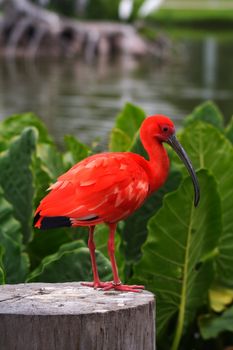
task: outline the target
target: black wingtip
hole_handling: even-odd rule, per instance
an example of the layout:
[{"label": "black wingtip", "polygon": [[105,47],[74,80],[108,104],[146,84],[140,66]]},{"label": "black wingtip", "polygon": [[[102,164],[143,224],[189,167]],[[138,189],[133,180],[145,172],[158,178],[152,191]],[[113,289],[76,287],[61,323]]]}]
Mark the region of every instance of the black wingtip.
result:
[{"label": "black wingtip", "polygon": [[34,227],[40,218],[40,213],[38,212],[35,216],[33,222]]},{"label": "black wingtip", "polygon": [[44,230],[45,229],[49,229],[63,227],[70,227],[71,225],[71,223],[70,218],[63,216],[55,216],[53,217],[45,217],[42,219],[40,229]]}]

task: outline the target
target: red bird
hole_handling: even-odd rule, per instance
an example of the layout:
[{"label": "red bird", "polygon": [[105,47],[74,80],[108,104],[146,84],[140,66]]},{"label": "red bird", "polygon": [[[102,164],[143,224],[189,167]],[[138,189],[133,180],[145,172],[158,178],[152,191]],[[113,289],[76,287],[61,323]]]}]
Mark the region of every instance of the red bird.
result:
[{"label": "red bird", "polygon": [[[119,278],[114,252],[114,237],[118,221],[125,219],[142,205],[151,193],[163,185],[167,178],[169,170],[169,159],[163,144],[165,142],[172,146],[189,171],[193,181],[195,195],[194,200],[195,207],[198,203],[200,195],[198,182],[195,172],[187,155],[175,136],[175,128],[173,122],[167,117],[160,114],[146,118],[143,122],[140,129],[140,135],[142,143],[149,156],[149,161],[139,155],[130,152],[104,153],[91,156],[78,163],[58,178],[57,182],[50,187],[50,192],[41,202],[35,213],[34,225],[38,228],[45,229],[68,226],[89,226],[88,246],[90,251],[94,281],[90,283],[82,283],[85,285],[106,290],[113,289],[123,291],[139,291],[145,287],[135,285],[131,286],[122,284]],[[94,234],[95,224],[106,223],[109,227],[108,251],[112,267],[113,277],[113,282],[100,282],[96,263],[95,252]]]}]

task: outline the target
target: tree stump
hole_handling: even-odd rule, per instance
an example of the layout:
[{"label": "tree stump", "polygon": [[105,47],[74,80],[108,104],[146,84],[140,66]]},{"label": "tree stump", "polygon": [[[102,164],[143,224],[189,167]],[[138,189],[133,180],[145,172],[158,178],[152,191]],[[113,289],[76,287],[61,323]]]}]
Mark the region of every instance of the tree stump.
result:
[{"label": "tree stump", "polygon": [[83,286],[79,283],[59,283],[55,284],[45,283],[33,283],[29,284],[7,285],[0,286],[0,349],[9,350],[133,350],[155,350],[154,297],[152,293],[145,291],[141,293],[132,293],[96,290]]}]

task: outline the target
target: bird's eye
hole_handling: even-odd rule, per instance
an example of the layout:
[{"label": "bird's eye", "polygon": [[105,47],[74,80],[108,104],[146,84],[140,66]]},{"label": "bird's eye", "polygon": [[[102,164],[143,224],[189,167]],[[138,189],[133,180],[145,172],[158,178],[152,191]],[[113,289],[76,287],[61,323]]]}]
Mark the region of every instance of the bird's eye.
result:
[{"label": "bird's eye", "polygon": [[167,132],[168,131],[168,127],[163,127],[162,130],[163,132]]}]

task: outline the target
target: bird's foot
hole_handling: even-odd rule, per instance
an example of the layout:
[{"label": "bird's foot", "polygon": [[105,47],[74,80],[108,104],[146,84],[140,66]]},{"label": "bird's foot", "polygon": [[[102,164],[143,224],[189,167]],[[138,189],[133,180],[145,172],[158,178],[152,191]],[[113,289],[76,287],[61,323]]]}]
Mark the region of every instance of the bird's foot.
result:
[{"label": "bird's foot", "polygon": [[94,288],[94,289],[101,288],[103,289],[109,287],[107,286],[112,285],[112,282],[107,282],[96,281],[92,282],[82,282],[81,285]]},{"label": "bird's foot", "polygon": [[135,292],[137,293],[142,292],[143,288],[144,289],[146,288],[142,285],[125,285],[120,282],[120,283],[109,282],[111,283],[102,289],[105,291],[107,291],[113,289],[117,291],[130,292]]},{"label": "bird's foot", "polygon": [[81,284],[84,286],[91,287],[95,289],[101,288],[102,289],[105,291],[113,290],[125,292],[142,292],[143,288],[144,289],[146,288],[142,285],[125,285],[121,283],[107,282],[95,281],[97,282],[82,282]]}]

